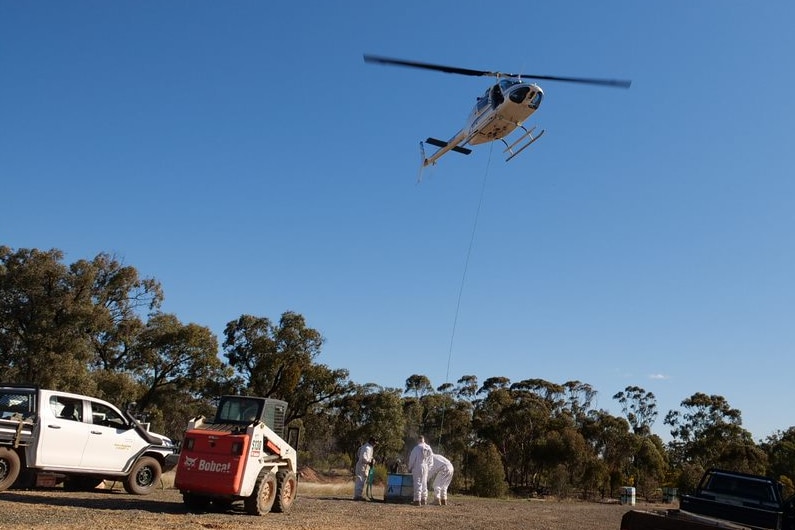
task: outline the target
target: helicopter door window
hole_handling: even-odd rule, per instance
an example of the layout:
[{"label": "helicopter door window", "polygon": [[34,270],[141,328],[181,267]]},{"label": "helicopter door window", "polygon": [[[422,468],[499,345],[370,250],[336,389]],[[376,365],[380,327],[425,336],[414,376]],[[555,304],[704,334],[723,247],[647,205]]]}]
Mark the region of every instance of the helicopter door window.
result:
[{"label": "helicopter door window", "polygon": [[492,105],[494,109],[504,101],[504,97],[500,89],[499,85],[494,85],[491,90],[491,95]]},{"label": "helicopter door window", "polygon": [[477,99],[476,108],[477,112],[480,113],[489,105],[491,97],[491,89],[487,89],[484,94],[480,97],[476,98]]}]

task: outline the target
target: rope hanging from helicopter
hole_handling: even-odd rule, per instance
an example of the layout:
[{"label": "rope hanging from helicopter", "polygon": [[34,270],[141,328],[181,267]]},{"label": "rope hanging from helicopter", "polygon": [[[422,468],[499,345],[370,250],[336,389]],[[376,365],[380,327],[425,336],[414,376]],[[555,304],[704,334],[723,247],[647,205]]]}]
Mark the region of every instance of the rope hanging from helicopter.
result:
[{"label": "rope hanging from helicopter", "polygon": [[[469,263],[473,247],[480,214],[485,194],[487,180],[489,173],[493,149],[493,142],[490,146],[489,153],[481,187],[480,195],[477,206],[465,259],[464,267],[459,287],[449,345],[447,366],[445,380],[445,384],[450,383],[450,372],[452,360],[453,349],[458,320]],[[437,446],[441,446],[441,442],[444,425],[446,408],[443,406],[440,420],[439,431]]]},{"label": "rope hanging from helicopter", "polygon": [[[496,71],[474,69],[373,55],[364,53],[363,58],[366,63],[408,67],[458,75],[495,78],[495,84],[478,98],[466,125],[447,141],[431,137],[424,141],[438,149],[426,158],[423,142],[420,142],[422,161],[420,176],[423,168],[433,165],[445,154],[451,152],[467,155],[471,153],[470,146],[488,142],[491,146],[466,258],[457,301],[449,349],[447,371],[445,385],[449,384],[449,376],[458,317],[470,258],[490,165],[494,141],[499,140],[505,144],[506,162],[512,159],[539,139],[545,131],[534,134],[535,127],[525,128],[522,124],[535,113],[542,101],[544,93],[540,86],[527,80],[562,82],[627,89],[631,84],[630,80],[541,75],[521,73],[507,73]],[[517,129],[521,129],[520,137],[509,144],[506,138]],[[442,436],[445,412],[443,407],[439,428],[439,444]]]}]

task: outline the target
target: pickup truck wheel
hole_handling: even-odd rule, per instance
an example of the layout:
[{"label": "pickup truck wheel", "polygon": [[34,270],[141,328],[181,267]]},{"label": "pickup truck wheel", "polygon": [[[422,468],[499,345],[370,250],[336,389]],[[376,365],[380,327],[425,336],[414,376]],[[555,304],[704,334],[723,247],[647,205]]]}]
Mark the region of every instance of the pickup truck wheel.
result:
[{"label": "pickup truck wheel", "polygon": [[277,491],[273,511],[281,513],[289,513],[297,493],[297,480],[296,476],[292,471],[282,470],[277,473]]},{"label": "pickup truck wheel", "polygon": [[155,458],[146,456],[139,459],[133,466],[129,474],[123,482],[124,488],[129,494],[140,495],[146,495],[152,492],[160,480],[162,474],[162,470],[159,462]]},{"label": "pickup truck wheel", "polygon": [[36,472],[30,469],[25,467],[20,472],[15,482],[11,487],[15,489],[29,490],[35,488],[37,480]]},{"label": "pickup truck wheel", "polygon": [[277,484],[275,475],[267,470],[262,470],[259,475],[256,484],[250,496],[244,499],[244,508],[247,513],[253,515],[264,515],[270,512],[275,500]]},{"label": "pickup truck wheel", "polygon": [[21,469],[21,465],[19,456],[14,450],[7,447],[0,447],[0,491],[3,491],[7,489],[16,481]]}]

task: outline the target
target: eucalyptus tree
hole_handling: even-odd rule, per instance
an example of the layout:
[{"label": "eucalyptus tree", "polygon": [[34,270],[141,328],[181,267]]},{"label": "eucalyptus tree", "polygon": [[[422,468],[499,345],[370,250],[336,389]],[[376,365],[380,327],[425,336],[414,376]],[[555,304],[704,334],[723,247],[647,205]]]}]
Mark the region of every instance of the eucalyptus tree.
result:
[{"label": "eucalyptus tree", "polygon": [[406,379],[404,388],[403,411],[406,422],[405,443],[409,444],[416,440],[418,436],[423,435],[428,437],[429,442],[431,439],[432,433],[425,431],[429,428],[428,419],[428,415],[430,411],[425,406],[424,399],[426,396],[433,395],[434,391],[433,385],[427,376],[419,374],[413,374]]},{"label": "eucalyptus tree", "polygon": [[439,452],[449,459],[458,467],[462,463],[467,450],[475,442],[472,433],[472,415],[473,407],[471,402],[465,399],[457,399],[453,385],[441,385],[436,392],[427,394],[421,397],[419,401],[423,412],[423,420],[418,430],[426,435],[426,442],[431,444],[435,452]]},{"label": "eucalyptus tree", "polygon": [[586,418],[591,414],[593,404],[596,399],[598,392],[589,384],[575,380],[566,382],[562,386],[565,400],[564,407],[566,411],[571,414],[578,425],[582,425]]},{"label": "eucalyptus tree", "polygon": [[617,400],[622,407],[622,411],[632,429],[633,441],[630,449],[631,453],[632,465],[629,473],[634,479],[640,495],[647,495],[664,481],[666,471],[668,463],[667,455],[662,440],[657,436],[652,434],[652,427],[658,415],[656,397],[653,393],[638,386],[630,386],[613,395],[613,399]]},{"label": "eucalyptus tree", "polygon": [[166,422],[164,428],[176,430],[168,433],[172,435],[181,433],[189,418],[205,411],[212,396],[207,394],[222,382],[231,378],[233,371],[218,358],[218,340],[207,327],[193,323],[183,324],[175,315],[159,313],[150,318],[133,345],[126,364],[128,369],[138,383],[142,391],[137,402],[138,408],[155,415],[153,420]]},{"label": "eucalyptus tree", "polygon": [[90,287],[93,308],[91,321],[93,325],[88,329],[95,357],[94,364],[100,369],[114,371],[125,371],[130,355],[130,348],[147,324],[147,320],[158,313],[164,298],[161,286],[156,280],[149,278],[140,278],[136,269],[131,266],[125,266],[116,258],[105,253],[97,255],[92,261],[81,260],[75,263],[71,268],[85,286]]},{"label": "eucalyptus tree", "polygon": [[89,370],[108,370],[120,372],[125,371],[130,345],[143,327],[144,313],[156,311],[163,299],[159,283],[152,279],[141,279],[134,267],[124,266],[109,254],[99,254],[92,260],[80,260],[68,266],[63,263],[63,253],[59,250],[13,249],[3,246],[0,250],[0,363],[6,367],[5,378],[81,392],[97,392],[97,386]]},{"label": "eucalyptus tree", "polygon": [[426,375],[414,374],[406,379],[404,392],[407,394],[412,394],[414,398],[418,399],[425,395],[433,392],[433,387],[430,380]]},{"label": "eucalyptus tree", "polygon": [[402,457],[404,450],[405,421],[400,389],[386,388],[373,384],[352,386],[348,392],[335,398],[324,414],[329,414],[337,449],[350,457],[352,465],[358,447],[372,436],[377,438],[376,455],[380,461],[393,461]]},{"label": "eucalyptus tree", "polygon": [[341,369],[336,370],[314,362],[321,352],[323,338],[319,331],[307,326],[304,317],[297,313],[288,311],[282,314],[277,325],[265,317],[243,315],[226,325],[223,347],[229,363],[245,386],[242,391],[248,394],[283,399],[289,403],[287,422],[301,418],[308,414],[316,412],[317,407],[326,405],[335,398],[344,395],[351,389],[347,370]]},{"label": "eucalyptus tree", "polygon": [[[619,487],[626,484],[632,473],[631,469],[634,441],[629,424],[626,419],[614,416],[603,410],[598,410],[590,416],[583,426],[582,431],[587,442],[591,448],[591,452],[605,465],[599,471],[606,473],[607,483],[607,494],[613,496]],[[600,475],[594,480],[601,480],[606,477]]]},{"label": "eucalyptus tree", "polygon": [[757,448],[749,432],[742,427],[741,413],[738,409],[732,408],[723,396],[696,393],[681,402],[682,410],[670,410],[665,418],[664,423],[670,426],[673,439],[669,444],[669,452],[672,456],[674,465],[683,468],[688,467],[688,482],[697,474],[712,466],[730,466],[738,471],[763,472],[766,464],[764,453]]},{"label": "eucalyptus tree", "polygon": [[63,253],[55,249],[45,252],[34,249],[22,249],[14,251],[8,247],[0,247],[0,362],[4,367],[3,379],[38,384],[71,390],[80,390],[87,378],[87,365],[92,359],[90,344],[83,330],[91,310],[90,290],[81,291],[74,288],[74,277],[62,262]]},{"label": "eucalyptus tree", "polygon": [[784,431],[778,431],[768,437],[761,445],[761,447],[767,455],[768,461],[768,474],[773,476],[784,482],[788,486],[790,495],[794,493],[793,486],[795,483],[795,427],[791,427]]},{"label": "eucalyptus tree", "polygon": [[656,399],[655,394],[637,386],[627,386],[624,390],[617,393],[612,398],[617,400],[622,407],[622,411],[629,422],[634,432],[640,435],[649,435],[658,415]]},{"label": "eucalyptus tree", "polygon": [[465,399],[470,401],[474,400],[478,390],[477,376],[473,375],[465,375],[458,379],[457,384],[454,388],[455,396],[461,399]]}]

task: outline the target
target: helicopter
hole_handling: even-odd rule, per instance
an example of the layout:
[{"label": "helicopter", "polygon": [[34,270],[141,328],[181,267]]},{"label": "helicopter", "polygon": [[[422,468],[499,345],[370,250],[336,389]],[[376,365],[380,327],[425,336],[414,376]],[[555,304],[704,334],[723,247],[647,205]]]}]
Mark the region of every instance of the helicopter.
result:
[{"label": "helicopter", "polygon": [[[431,137],[420,143],[422,168],[435,164],[442,156],[451,151],[465,155],[471,154],[472,150],[467,147],[499,140],[505,144],[506,162],[512,159],[544,135],[544,129],[534,135],[535,127],[527,129],[523,124],[539,107],[545,95],[539,84],[525,82],[524,79],[555,81],[621,88],[629,88],[632,81],[604,79],[520,74],[478,70],[364,54],[364,62],[377,64],[402,66],[462,75],[494,77],[498,81],[476,99],[476,103],[470,114],[465,126],[447,141]],[[510,144],[505,138],[519,128],[524,132]],[[425,153],[425,143],[439,148],[428,157]]]}]

